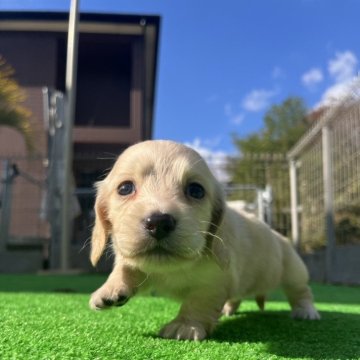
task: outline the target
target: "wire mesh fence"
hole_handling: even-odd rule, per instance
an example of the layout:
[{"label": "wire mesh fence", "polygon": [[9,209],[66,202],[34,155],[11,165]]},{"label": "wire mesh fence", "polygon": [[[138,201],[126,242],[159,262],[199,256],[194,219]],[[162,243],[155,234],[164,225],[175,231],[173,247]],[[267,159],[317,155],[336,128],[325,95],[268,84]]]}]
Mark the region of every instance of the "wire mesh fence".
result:
[{"label": "wire mesh fence", "polygon": [[[263,220],[276,230],[286,236],[290,236],[291,230],[290,197],[290,192],[288,162],[285,154],[271,154],[265,153],[253,154],[244,154],[233,162],[231,166],[236,166],[241,179],[241,183],[232,184],[226,188],[227,198],[231,201],[243,201],[245,205],[245,209],[254,212]],[[262,205],[263,209],[259,209]]]},{"label": "wire mesh fence", "polygon": [[[314,126],[299,142],[287,156],[283,154],[244,154],[232,162],[232,166],[238,166],[241,177],[241,182],[232,183],[226,180],[225,189],[227,200],[236,201],[239,206],[258,215],[273,228],[286,236],[290,237],[292,231],[301,250],[306,254],[329,246],[329,238],[335,245],[360,245],[360,101],[343,102],[323,113]],[[10,158],[1,160],[0,175],[1,179],[0,188],[0,245],[9,244],[25,246],[42,245],[45,239],[54,238],[53,226],[59,215],[46,216],[46,193],[49,189],[49,171],[51,167],[46,168],[47,160],[40,158]],[[80,216],[74,217],[74,237],[73,244],[83,246],[89,237],[94,216],[93,212],[94,194],[90,183],[86,182],[74,194]],[[291,191],[289,173],[289,158],[295,174],[295,187]],[[216,166],[222,173],[228,169],[229,163],[225,162],[209,165]],[[53,190],[50,202],[55,203]],[[295,198],[297,202],[290,204],[290,198]],[[297,221],[294,222],[294,213]]]},{"label": "wire mesh fence", "polygon": [[360,244],[360,102],[342,110],[340,116],[332,121],[333,143],[333,167],[334,215],[336,242],[339,244],[351,244],[355,243]]},{"label": "wire mesh fence", "polygon": [[41,241],[49,237],[49,227],[43,216],[43,204],[45,188],[45,181],[46,171],[44,159],[27,157],[22,158],[18,157],[14,158],[1,159],[0,176],[1,180],[0,187],[0,236],[2,244],[28,246],[41,245]]},{"label": "wire mesh fence", "polygon": [[333,241],[335,245],[360,244],[360,102],[357,98],[351,101],[347,100],[326,111],[309,132],[289,154],[296,167],[297,180],[293,191],[297,193],[298,203],[292,205],[297,207],[297,215],[299,222],[299,246],[305,252],[309,252],[329,246],[329,242]]},{"label": "wire mesh fence", "polygon": [[299,202],[301,211],[299,211],[301,248],[307,252],[320,247],[324,244],[325,240],[324,197],[322,159],[322,138],[318,137],[311,148],[306,151],[301,157],[298,164],[298,184]]}]

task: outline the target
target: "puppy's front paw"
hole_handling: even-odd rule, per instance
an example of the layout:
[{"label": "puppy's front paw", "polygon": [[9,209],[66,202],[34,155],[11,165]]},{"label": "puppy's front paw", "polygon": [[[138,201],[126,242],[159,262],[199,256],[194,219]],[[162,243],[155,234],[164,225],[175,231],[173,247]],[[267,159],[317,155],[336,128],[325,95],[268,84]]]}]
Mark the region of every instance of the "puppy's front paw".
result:
[{"label": "puppy's front paw", "polygon": [[104,285],[93,293],[91,296],[89,303],[90,308],[94,310],[98,310],[106,308],[113,306],[121,306],[125,304],[130,298],[130,292],[126,289],[113,289],[105,285]]},{"label": "puppy's front paw", "polygon": [[168,324],[163,327],[158,336],[169,339],[186,340],[192,340],[199,341],[205,339],[207,335],[205,328],[199,322],[187,320],[188,321],[182,320],[184,321],[178,320],[174,320]]}]

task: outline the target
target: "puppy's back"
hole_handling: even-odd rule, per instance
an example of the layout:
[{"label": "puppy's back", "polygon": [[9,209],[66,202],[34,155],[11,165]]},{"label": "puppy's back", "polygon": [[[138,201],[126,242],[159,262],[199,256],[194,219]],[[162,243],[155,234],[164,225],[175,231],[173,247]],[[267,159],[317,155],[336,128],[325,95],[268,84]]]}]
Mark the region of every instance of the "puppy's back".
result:
[{"label": "puppy's back", "polygon": [[[239,291],[241,296],[264,294],[281,285],[286,285],[289,281],[302,283],[307,282],[308,277],[306,269],[289,240],[270,228],[268,225],[258,219],[252,214],[250,214],[240,209],[235,209],[230,205],[227,210],[224,238],[224,241],[228,241],[228,246],[234,253],[231,257],[231,271],[234,284]],[[292,274],[289,279],[288,272]]]}]

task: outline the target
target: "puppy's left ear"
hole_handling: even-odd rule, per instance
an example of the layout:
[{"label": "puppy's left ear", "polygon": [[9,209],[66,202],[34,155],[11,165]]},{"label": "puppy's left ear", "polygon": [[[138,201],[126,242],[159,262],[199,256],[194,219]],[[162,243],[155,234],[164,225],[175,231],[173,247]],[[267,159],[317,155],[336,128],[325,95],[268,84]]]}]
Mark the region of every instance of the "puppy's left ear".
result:
[{"label": "puppy's left ear", "polygon": [[213,206],[210,225],[208,230],[207,241],[207,247],[210,251],[210,253],[214,258],[214,259],[221,269],[227,269],[229,262],[229,257],[228,250],[225,245],[223,240],[219,234],[219,230],[222,224],[226,206],[223,192],[221,188],[220,184],[217,184],[215,195],[213,202]]}]

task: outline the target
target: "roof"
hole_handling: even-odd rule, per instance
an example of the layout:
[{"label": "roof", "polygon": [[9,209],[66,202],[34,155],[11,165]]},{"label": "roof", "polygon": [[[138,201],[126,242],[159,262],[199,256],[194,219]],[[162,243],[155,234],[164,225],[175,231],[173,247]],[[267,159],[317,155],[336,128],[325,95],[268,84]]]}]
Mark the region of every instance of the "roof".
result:
[{"label": "roof", "polygon": [[[111,13],[97,13],[89,12],[87,13],[80,13],[80,21],[89,22],[94,22],[107,23],[111,22],[118,23],[124,23],[137,25],[141,24],[145,21],[147,25],[154,25],[158,27],[160,26],[160,16],[156,15],[143,15]],[[69,12],[59,12],[37,11],[0,11],[0,21],[13,21],[66,21],[69,16]]]}]

